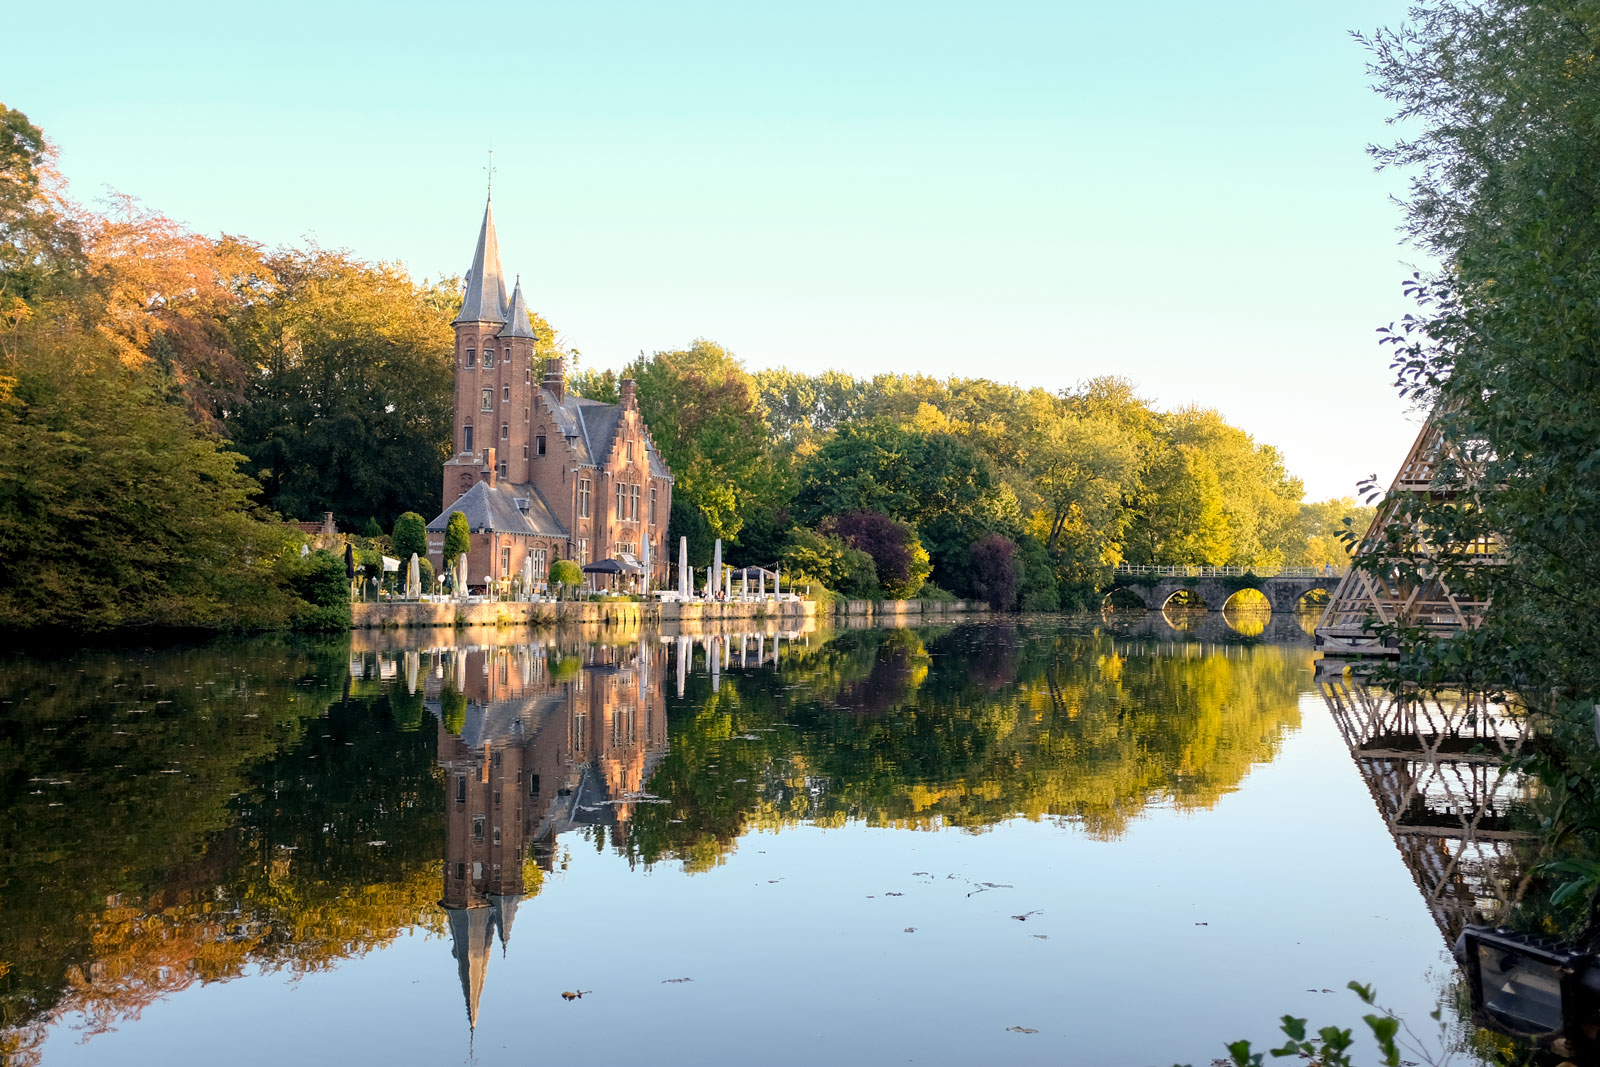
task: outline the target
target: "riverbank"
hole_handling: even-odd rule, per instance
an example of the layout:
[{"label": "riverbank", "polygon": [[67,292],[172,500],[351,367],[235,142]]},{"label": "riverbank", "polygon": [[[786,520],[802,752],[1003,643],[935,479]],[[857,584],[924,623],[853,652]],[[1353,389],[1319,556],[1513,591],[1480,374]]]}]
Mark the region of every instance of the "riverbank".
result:
[{"label": "riverbank", "polygon": [[514,602],[404,602],[352,603],[352,629],[488,626],[558,626],[580,624],[708,623],[729,620],[826,620],[830,617],[853,621],[876,618],[938,618],[987,610],[985,605],[973,601],[891,600],[850,600],[837,602],[829,608],[808,600],[640,602],[614,601]]}]

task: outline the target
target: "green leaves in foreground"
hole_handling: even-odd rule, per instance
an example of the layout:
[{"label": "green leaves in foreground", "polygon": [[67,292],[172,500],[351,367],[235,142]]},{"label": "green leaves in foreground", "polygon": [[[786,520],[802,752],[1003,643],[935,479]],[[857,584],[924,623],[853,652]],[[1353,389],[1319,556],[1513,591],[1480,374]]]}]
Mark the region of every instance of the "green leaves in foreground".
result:
[{"label": "green leaves in foreground", "polygon": [[[1284,1015],[1279,1026],[1286,1038],[1284,1044],[1265,1053],[1253,1051],[1250,1041],[1240,1040],[1227,1045],[1228,1063],[1236,1067],[1262,1067],[1267,1055],[1277,1058],[1298,1057],[1318,1067],[1353,1067],[1352,1048],[1356,1044],[1351,1030],[1333,1026],[1323,1027],[1310,1036],[1306,1019]],[[1372,987],[1353,981],[1346,986],[1367,1005],[1377,1008],[1377,1012],[1364,1015],[1363,1020],[1372,1034],[1384,1067],[1400,1067],[1401,1061],[1398,1039],[1403,1024],[1399,1018],[1375,1003],[1375,992]],[[1412,1047],[1412,1053],[1434,1062],[1426,1051]],[[1436,1009],[1431,1018],[1439,1022],[1441,1013]]]}]

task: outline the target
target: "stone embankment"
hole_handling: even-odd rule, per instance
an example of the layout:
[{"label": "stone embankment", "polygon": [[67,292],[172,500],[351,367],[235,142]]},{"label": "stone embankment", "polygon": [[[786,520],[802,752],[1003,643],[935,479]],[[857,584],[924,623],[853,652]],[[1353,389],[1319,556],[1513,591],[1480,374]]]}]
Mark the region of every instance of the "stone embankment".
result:
[{"label": "stone embankment", "polygon": [[[826,620],[830,613],[811,600],[770,600],[745,602],[640,602],[618,601],[517,602],[389,602],[352,604],[353,626],[358,629],[398,627],[511,626],[544,626],[589,624],[632,625],[671,623],[693,624],[755,619],[777,621]],[[982,610],[982,606],[968,601],[854,600],[835,603],[831,613],[836,621],[853,623],[876,618],[902,620],[936,618]]]}]

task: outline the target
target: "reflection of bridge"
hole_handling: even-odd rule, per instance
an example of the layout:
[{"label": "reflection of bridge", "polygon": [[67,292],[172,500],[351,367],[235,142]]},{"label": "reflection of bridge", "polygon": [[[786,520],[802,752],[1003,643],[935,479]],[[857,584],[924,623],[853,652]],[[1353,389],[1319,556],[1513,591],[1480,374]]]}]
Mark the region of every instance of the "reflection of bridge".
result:
[{"label": "reflection of bridge", "polygon": [[1318,662],[1318,681],[1329,710],[1401,854],[1447,943],[1453,944],[1465,924],[1497,921],[1521,895],[1525,880],[1516,846],[1531,836],[1513,827],[1510,809],[1525,793],[1522,777],[1504,769],[1503,760],[1518,753],[1525,739],[1526,722],[1480,696],[1447,692],[1433,696],[1401,695],[1366,685],[1340,661],[1324,660]]},{"label": "reflection of bridge", "polygon": [[1324,568],[1285,568],[1254,570],[1239,567],[1161,566],[1125,565],[1115,569],[1112,583],[1106,590],[1107,599],[1119,592],[1136,598],[1149,610],[1160,610],[1178,594],[1187,594],[1185,607],[1201,607],[1210,611],[1221,611],[1236,594],[1248,588],[1264,595],[1274,613],[1291,613],[1299,609],[1308,594],[1319,591],[1327,594],[1343,577],[1346,569]]},{"label": "reflection of bridge", "polygon": [[1107,612],[1103,615],[1112,630],[1120,636],[1209,643],[1234,643],[1253,640],[1286,645],[1309,645],[1311,640],[1310,627],[1316,617],[1297,612],[1241,611],[1217,612],[1171,608],[1158,611]]}]

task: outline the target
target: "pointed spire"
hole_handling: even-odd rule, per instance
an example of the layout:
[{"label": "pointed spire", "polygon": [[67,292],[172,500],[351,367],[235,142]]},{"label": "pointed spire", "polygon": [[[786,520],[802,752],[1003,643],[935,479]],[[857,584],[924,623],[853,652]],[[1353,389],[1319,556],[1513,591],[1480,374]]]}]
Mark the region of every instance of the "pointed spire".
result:
[{"label": "pointed spire", "polygon": [[491,202],[488,202],[471,266],[466,279],[466,292],[460,312],[453,323],[484,322],[505,322],[506,295]]},{"label": "pointed spire", "polygon": [[536,339],[537,335],[532,329],[530,316],[524,300],[520,283],[520,276],[518,276],[515,285],[505,326],[499,332],[498,336],[505,338],[523,338]]}]

